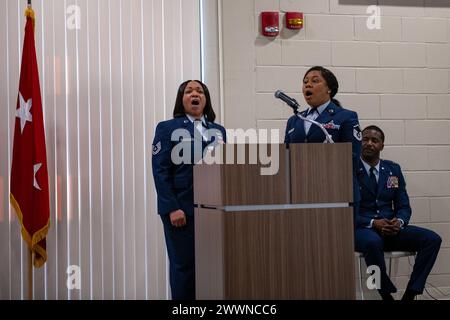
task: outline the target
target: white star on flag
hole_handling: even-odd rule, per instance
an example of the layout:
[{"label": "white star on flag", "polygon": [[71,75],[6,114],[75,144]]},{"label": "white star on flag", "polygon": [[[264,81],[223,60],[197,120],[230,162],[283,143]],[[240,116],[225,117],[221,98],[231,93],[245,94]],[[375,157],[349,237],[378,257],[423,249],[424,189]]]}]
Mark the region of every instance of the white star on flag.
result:
[{"label": "white star on flag", "polygon": [[41,189],[37,182],[36,178],[36,174],[37,172],[40,168],[42,164],[43,163],[39,163],[34,165],[34,180],[33,185],[36,189],[41,190]]},{"label": "white star on flag", "polygon": [[26,124],[26,121],[32,122],[32,115],[30,112],[30,110],[32,106],[32,101],[31,97],[26,103],[21,93],[19,91],[20,101],[20,108],[16,110],[16,117],[20,117],[21,127],[21,133],[23,133],[24,128]]}]

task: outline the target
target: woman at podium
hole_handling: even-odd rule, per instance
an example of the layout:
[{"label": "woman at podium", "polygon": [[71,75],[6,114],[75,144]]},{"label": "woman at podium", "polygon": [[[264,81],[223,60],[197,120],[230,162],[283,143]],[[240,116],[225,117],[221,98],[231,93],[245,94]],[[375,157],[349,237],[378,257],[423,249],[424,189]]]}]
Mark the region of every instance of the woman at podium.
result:
[{"label": "woman at podium", "polygon": [[[307,109],[289,118],[287,124],[284,141],[286,144],[293,143],[321,143],[327,141],[331,138],[333,142],[352,142],[352,156],[353,168],[356,168],[361,152],[361,144],[362,136],[357,113],[343,108],[338,100],[334,98],[338,91],[339,86],[338,81],[334,74],[329,70],[321,66],[314,66],[305,73],[302,86],[302,92],[308,105]],[[358,214],[360,200],[359,185],[354,172],[353,171],[353,192],[354,196],[353,203],[355,218]],[[325,136],[324,129],[328,133],[329,137]],[[316,124],[307,121],[309,120],[316,122]]]},{"label": "woman at podium", "polygon": [[214,123],[215,115],[207,86],[198,80],[189,80],[182,83],[179,87],[173,112],[173,119],[161,122],[157,125],[152,147],[152,163],[153,175],[157,193],[158,213],[161,218],[163,225],[170,266],[170,283],[173,300],[195,300],[195,265],[193,183],[193,165],[198,161],[197,156],[201,158],[206,147],[225,139],[225,129],[218,124]]},{"label": "woman at podium", "polygon": [[334,98],[338,91],[339,85],[336,77],[331,71],[321,66],[314,66],[307,71],[303,78],[302,91],[304,98],[308,105],[307,109],[301,112],[299,117],[297,114],[289,118],[287,123],[284,143],[321,143],[326,141],[326,136],[320,127],[302,119],[302,118],[316,121],[324,127],[334,142],[351,142],[354,162],[359,158],[361,150],[361,132],[357,113],[343,108],[338,100]]}]

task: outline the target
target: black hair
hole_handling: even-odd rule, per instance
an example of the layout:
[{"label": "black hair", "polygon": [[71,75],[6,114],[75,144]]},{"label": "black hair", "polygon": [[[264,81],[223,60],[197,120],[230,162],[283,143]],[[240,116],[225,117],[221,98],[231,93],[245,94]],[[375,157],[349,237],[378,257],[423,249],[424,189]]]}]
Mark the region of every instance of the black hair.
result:
[{"label": "black hair", "polygon": [[188,80],[179,85],[179,87],[173,111],[173,117],[176,118],[186,115],[183,103],[183,98],[185,89],[189,82],[194,81],[198,83],[202,86],[206,100],[205,107],[203,111],[203,115],[209,120],[207,121],[214,122],[216,116],[212,107],[210,95],[208,88],[205,84],[198,80]]},{"label": "black hair", "polygon": [[365,131],[372,130],[379,132],[381,137],[383,144],[385,140],[385,136],[383,131],[382,130],[382,129],[375,125],[370,125],[366,127],[365,127],[362,132],[363,134]]},{"label": "black hair", "polygon": [[303,80],[307,75],[309,73],[312,71],[319,71],[325,80],[327,84],[327,85],[331,92],[330,93],[331,101],[338,106],[341,106],[341,104],[338,100],[334,98],[338,91],[339,85],[338,81],[336,77],[330,70],[325,68],[321,66],[314,66],[309,69],[305,74]]}]

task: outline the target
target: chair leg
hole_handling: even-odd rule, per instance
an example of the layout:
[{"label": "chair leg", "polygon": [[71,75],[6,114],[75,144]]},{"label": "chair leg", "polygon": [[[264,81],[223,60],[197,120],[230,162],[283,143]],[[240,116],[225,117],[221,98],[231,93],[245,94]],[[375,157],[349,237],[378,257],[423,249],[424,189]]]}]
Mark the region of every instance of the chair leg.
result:
[{"label": "chair leg", "polygon": [[360,278],[359,280],[360,288],[361,300],[364,300],[363,285],[363,277],[362,272],[361,261],[362,257],[358,257],[358,262],[359,274]]},{"label": "chair leg", "polygon": [[391,278],[392,270],[392,257],[390,257],[389,260],[389,273],[388,271],[389,278]]}]

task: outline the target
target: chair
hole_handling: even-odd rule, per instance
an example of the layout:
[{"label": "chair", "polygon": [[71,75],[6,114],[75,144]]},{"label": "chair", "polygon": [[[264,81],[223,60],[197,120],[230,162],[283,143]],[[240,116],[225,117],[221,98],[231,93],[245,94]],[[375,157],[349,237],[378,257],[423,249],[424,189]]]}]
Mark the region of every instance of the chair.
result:
[{"label": "chair", "polygon": [[[384,252],[384,255],[385,259],[389,259],[388,268],[388,276],[391,277],[392,265],[392,259],[397,258],[413,256],[415,257],[416,256],[416,252],[403,251],[391,251],[387,252]],[[355,255],[358,259],[359,282],[360,291],[361,295],[361,300],[364,300],[363,282],[362,263],[362,259],[364,259],[363,253],[359,252],[355,252]]]}]

